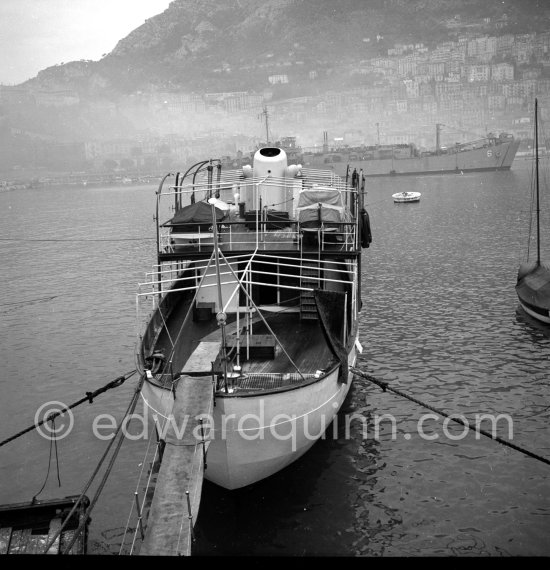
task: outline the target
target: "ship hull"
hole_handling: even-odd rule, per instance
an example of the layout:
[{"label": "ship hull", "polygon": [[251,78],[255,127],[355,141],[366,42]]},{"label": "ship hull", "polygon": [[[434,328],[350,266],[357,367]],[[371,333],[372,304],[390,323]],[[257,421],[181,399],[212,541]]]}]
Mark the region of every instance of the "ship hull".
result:
[{"label": "ship hull", "polygon": [[531,306],[527,303],[520,300],[519,301],[520,305],[524,311],[526,313],[530,316],[541,322],[546,324],[550,324],[550,312],[546,309],[541,309]]},{"label": "ship hull", "polygon": [[[290,390],[241,397],[217,395],[211,416],[204,420],[205,436],[209,440],[204,478],[224,488],[231,490],[247,486],[272,475],[294,462],[310,449],[317,440],[321,438],[339,411],[349,391],[353,375],[349,372],[346,383],[339,380],[339,367],[336,367],[325,376],[310,384]],[[172,414],[173,400],[172,392],[146,381],[142,390],[142,397],[152,413],[168,418]],[[356,347],[354,343],[348,355],[348,365],[354,366],[356,358]],[[162,420],[160,431],[162,437]]]},{"label": "ship hull", "polygon": [[550,265],[545,262],[525,262],[520,265],[518,272],[518,281],[516,287],[516,291],[521,306],[526,313],[543,323],[550,324]]},{"label": "ship hull", "polygon": [[313,168],[331,168],[337,175],[346,176],[348,164],[352,172],[353,169],[362,170],[366,177],[383,176],[410,175],[442,174],[506,170],[510,170],[518,148],[520,141],[513,140],[491,146],[447,154],[405,158],[394,158],[355,160],[350,160],[348,155],[341,153],[334,153],[327,156],[321,155],[310,158],[306,162],[307,166]]}]

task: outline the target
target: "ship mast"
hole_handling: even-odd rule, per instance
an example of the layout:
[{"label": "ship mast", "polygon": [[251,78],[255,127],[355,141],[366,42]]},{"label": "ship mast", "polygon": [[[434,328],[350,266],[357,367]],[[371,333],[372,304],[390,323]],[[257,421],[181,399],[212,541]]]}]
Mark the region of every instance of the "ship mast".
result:
[{"label": "ship mast", "polygon": [[536,210],[537,232],[537,266],[541,265],[540,264],[540,212],[539,189],[539,157],[538,134],[538,100],[539,99],[535,98],[535,128],[534,132],[535,140],[535,162],[536,184]]},{"label": "ship mast", "polygon": [[267,106],[264,106],[261,114],[265,119],[266,138],[266,142],[269,147],[270,142],[269,139],[269,125],[268,121],[269,117],[268,113]]}]

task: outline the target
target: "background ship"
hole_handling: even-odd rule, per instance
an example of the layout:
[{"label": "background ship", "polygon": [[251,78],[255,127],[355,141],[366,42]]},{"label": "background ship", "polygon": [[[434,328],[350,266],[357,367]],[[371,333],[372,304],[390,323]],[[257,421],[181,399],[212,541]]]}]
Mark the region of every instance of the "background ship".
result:
[{"label": "background ship", "polygon": [[485,138],[465,143],[458,143],[449,148],[439,145],[439,125],[437,125],[436,150],[429,152],[422,152],[413,144],[379,145],[340,149],[330,153],[326,141],[322,153],[303,153],[303,164],[308,167],[333,169],[340,176],[345,176],[348,165],[352,169],[363,170],[364,176],[378,176],[424,174],[459,173],[474,171],[510,170],[520,142],[504,132],[499,135],[488,134]]},{"label": "background ship", "polygon": [[[416,175],[421,174],[461,173],[475,171],[487,171],[510,170],[521,141],[506,133],[495,134],[490,133],[485,137],[477,140],[456,144],[450,148],[440,145],[440,134],[441,124],[436,124],[436,146],[434,151],[422,151],[414,144],[379,144],[371,146],[365,146],[330,148],[325,131],[322,150],[301,148],[297,143],[296,137],[284,137],[276,144],[285,150],[290,164],[300,164],[307,168],[331,170],[337,175],[345,177],[349,166],[350,175],[354,168],[363,171],[364,176]],[[228,162],[233,167],[239,167],[245,164],[250,164],[251,155],[243,155]]]}]

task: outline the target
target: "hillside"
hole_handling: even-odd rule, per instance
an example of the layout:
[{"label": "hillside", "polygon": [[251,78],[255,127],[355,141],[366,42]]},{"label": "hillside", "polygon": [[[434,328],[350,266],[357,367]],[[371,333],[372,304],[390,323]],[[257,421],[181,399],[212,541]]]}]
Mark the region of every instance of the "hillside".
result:
[{"label": "hillside", "polygon": [[[541,0],[174,0],[164,12],[151,18],[120,41],[113,50],[99,61],[75,61],[47,68],[20,86],[0,89],[0,169],[32,164],[74,170],[101,165],[113,156],[131,163],[159,160],[168,140],[174,157],[202,151],[201,140],[219,143],[216,153],[229,154],[240,148],[249,148],[261,129],[258,114],[265,103],[280,110],[272,115],[271,129],[282,134],[295,133],[299,124],[299,137],[316,145],[323,130],[360,129],[385,117],[386,128],[402,132],[438,121],[460,123],[469,119],[443,111],[436,117],[412,102],[408,113],[396,113],[396,101],[407,98],[405,82],[394,81],[390,87],[384,87],[384,73],[373,72],[368,62],[380,56],[383,69],[389,49],[397,44],[416,45],[423,51],[446,41],[490,35],[517,34],[550,30],[550,1]],[[356,88],[381,92],[370,99],[383,99],[372,110],[360,96],[347,97]],[[479,126],[481,118],[470,118],[468,128]],[[482,120],[500,121],[491,115]],[[295,103],[307,95],[307,102]],[[549,76],[549,68],[539,72]],[[294,108],[287,100],[294,98]]]},{"label": "hillside", "polygon": [[365,0],[184,0],[174,0],[164,12],[150,19],[119,42],[113,51],[98,62],[77,62],[51,67],[41,72],[26,84],[46,88],[75,89],[82,95],[104,95],[108,93],[127,93],[152,87],[178,89],[186,91],[218,91],[258,89],[258,81],[265,80],[266,70],[276,70],[286,63],[300,61],[328,66],[382,55],[395,43],[423,42],[428,45],[450,38],[452,31],[445,25],[449,19],[458,17],[463,21],[500,18],[505,13],[508,18],[507,32],[518,33],[548,26],[549,3],[544,0]]}]

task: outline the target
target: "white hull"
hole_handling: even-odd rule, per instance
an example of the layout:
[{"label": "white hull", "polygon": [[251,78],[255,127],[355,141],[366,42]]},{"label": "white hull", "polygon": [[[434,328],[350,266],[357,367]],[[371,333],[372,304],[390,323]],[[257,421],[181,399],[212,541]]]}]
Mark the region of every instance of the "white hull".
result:
[{"label": "white hull", "polygon": [[402,193],[398,193],[391,195],[395,203],[416,202],[420,201],[421,194],[417,192],[406,192]]},{"label": "white hull", "polygon": [[[338,368],[313,384],[282,392],[244,397],[217,397],[211,418],[203,422],[207,436],[211,426],[205,474],[206,479],[227,489],[236,489],[256,482],[276,473],[303,455],[324,433],[338,412],[349,390],[352,377],[350,373],[347,383],[338,382]],[[152,411],[167,417],[171,414],[173,399],[171,393],[146,382],[142,390],[142,396]],[[354,365],[356,357],[355,345],[348,357],[349,364]]]}]

